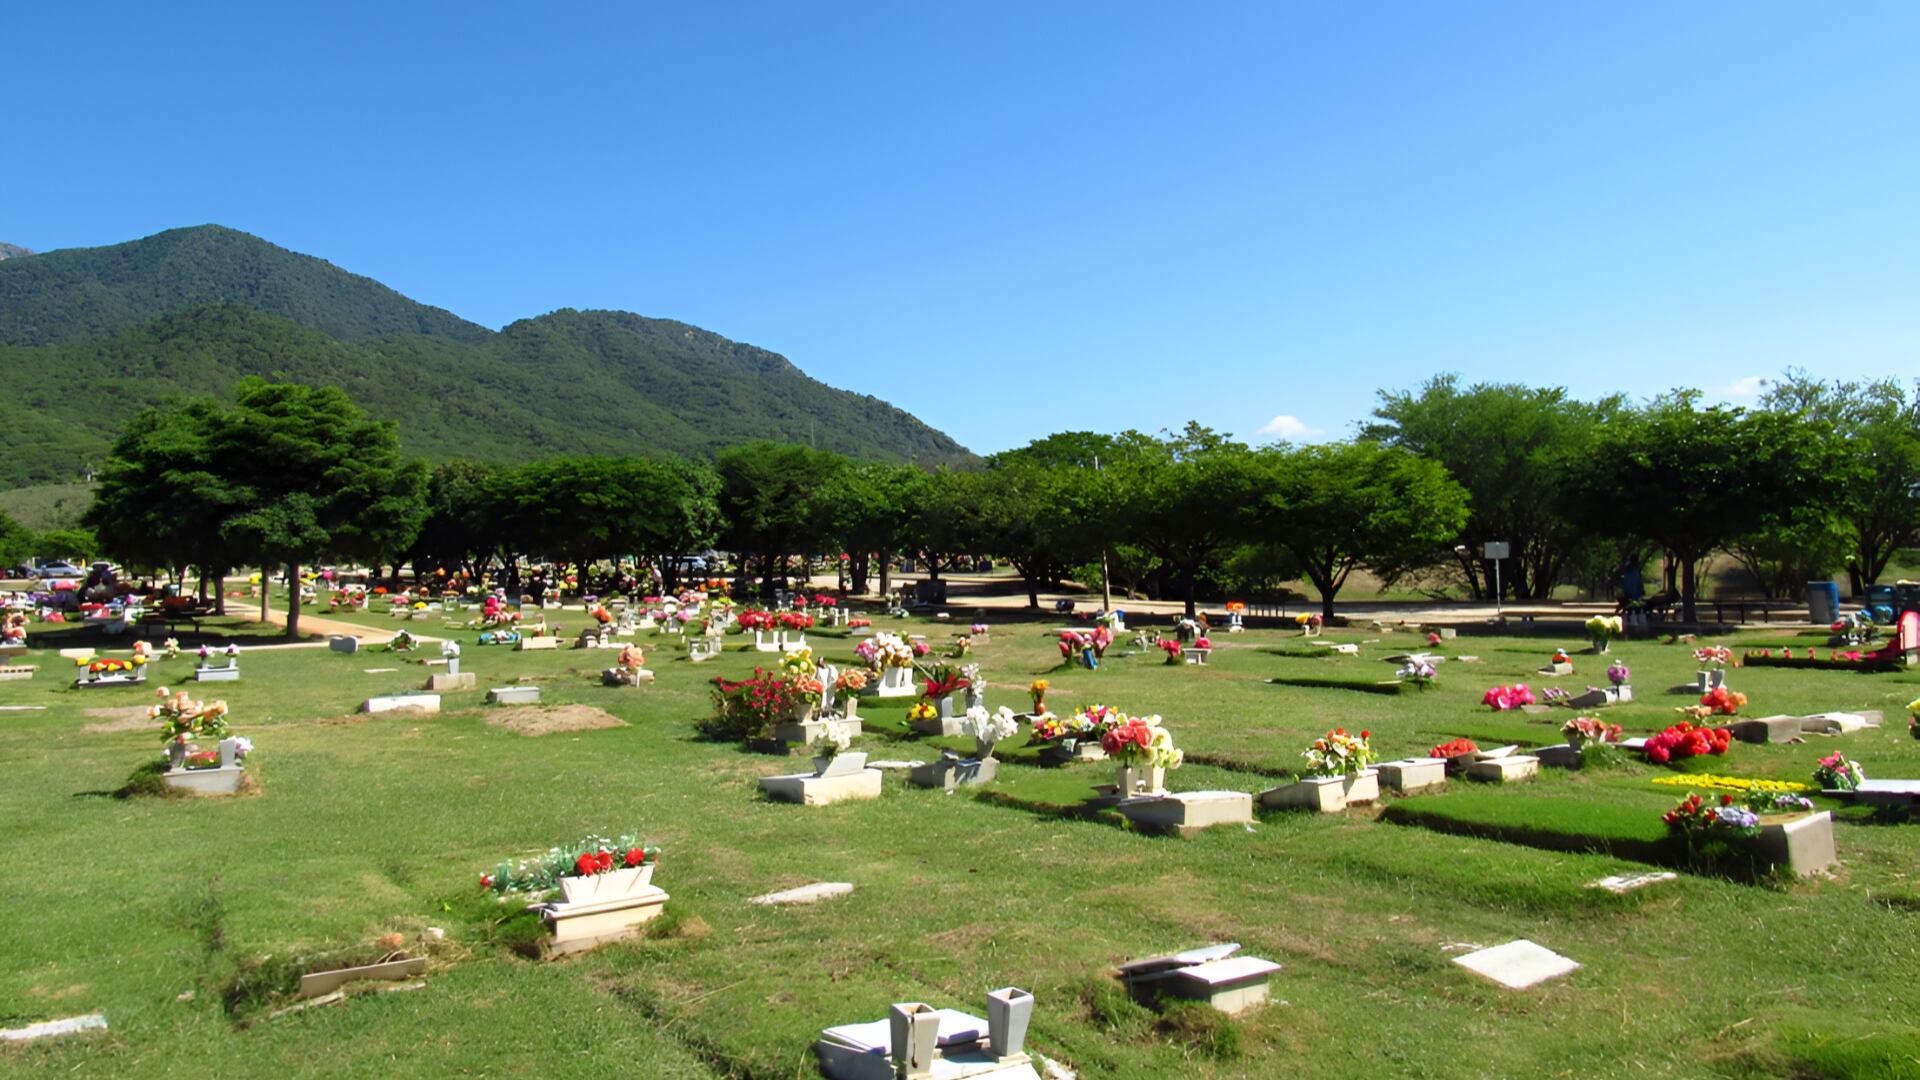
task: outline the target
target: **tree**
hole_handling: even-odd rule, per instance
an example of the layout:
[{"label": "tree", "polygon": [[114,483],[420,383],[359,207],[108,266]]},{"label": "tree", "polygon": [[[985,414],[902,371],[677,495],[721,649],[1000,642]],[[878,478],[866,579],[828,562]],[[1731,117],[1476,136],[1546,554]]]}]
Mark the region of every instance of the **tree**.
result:
[{"label": "tree", "polygon": [[1026,583],[1030,606],[1037,607],[1039,585],[1057,583],[1073,566],[1099,563],[1104,555],[1102,541],[1111,537],[1117,504],[1117,475],[1102,466],[1117,461],[1117,442],[1113,437],[1091,432],[1068,432],[1045,437],[1020,448],[996,454],[988,460],[981,508],[983,544],[1009,560]]},{"label": "tree", "polygon": [[761,441],[730,448],[717,454],[715,463],[720,479],[719,501],[729,546],[736,552],[761,556],[761,581],[769,581],[775,576],[774,563],[792,553],[816,550],[825,537],[822,492],[846,461],[838,455],[801,446]]},{"label": "tree", "polygon": [[1645,409],[1610,420],[1576,481],[1584,493],[1572,503],[1582,524],[1602,534],[1644,537],[1662,546],[1679,566],[1683,621],[1696,621],[1698,568],[1710,554],[1740,537],[1789,522],[1796,507],[1820,498],[1834,456],[1827,449],[1829,425],[1782,412],[1755,412],[1727,407],[1698,408],[1699,393],[1687,389],[1658,398]]},{"label": "tree", "polygon": [[1860,597],[1866,584],[1876,583],[1899,548],[1920,543],[1920,383],[1910,398],[1893,379],[1864,383],[1816,380],[1797,370],[1789,370],[1762,398],[1762,407],[1804,419],[1823,420],[1832,424],[1839,439],[1839,455],[1818,505],[1832,509],[1846,533],[1850,594]]},{"label": "tree", "polygon": [[188,566],[199,568],[203,593],[211,581],[216,613],[225,613],[222,577],[249,553],[235,552],[223,526],[243,504],[243,496],[216,467],[210,440],[231,423],[230,408],[211,398],[197,398],[144,409],[129,420],[117,439],[100,474],[93,501],[81,520],[98,535],[103,551],[128,564],[171,569],[178,581]]},{"label": "tree", "polygon": [[1535,388],[1514,384],[1476,384],[1463,390],[1453,374],[1430,379],[1417,393],[1381,391],[1374,415],[1381,420],[1364,428],[1362,438],[1405,449],[1440,463],[1469,493],[1470,519],[1458,538],[1467,550],[1451,557],[1436,549],[1413,551],[1411,564],[1375,567],[1388,580],[1452,561],[1476,600],[1492,593],[1492,567],[1481,555],[1486,541],[1510,541],[1513,555],[1501,574],[1501,585],[1519,599],[1547,598],[1573,564],[1581,562],[1591,536],[1568,517],[1568,477],[1590,452],[1602,422],[1622,409],[1618,395],[1591,405],[1570,399],[1563,388]]},{"label": "tree", "polygon": [[10,567],[21,565],[36,554],[35,547],[37,539],[34,533],[17,522],[10,516],[0,511],[0,564]]},{"label": "tree", "polygon": [[478,580],[496,555],[501,553],[504,534],[497,497],[500,473],[497,467],[456,459],[435,466],[429,476],[426,499],[427,513],[409,556],[417,576],[431,569],[461,569]]},{"label": "tree", "polygon": [[[425,514],[426,468],[401,458],[394,423],[373,421],[338,388],[273,383],[251,376],[236,387],[234,407],[214,429],[208,447],[215,471],[230,482],[238,504],[223,525],[223,535],[240,549],[259,553],[263,564],[263,612],[266,602],[267,569],[285,564],[290,581],[298,582],[300,567],[328,557],[373,562],[396,557],[412,545]],[[287,636],[298,636],[299,589],[290,589]]]},{"label": "tree", "polygon": [[815,491],[815,497],[829,524],[829,535],[848,556],[850,587],[855,594],[866,594],[871,558],[878,557],[879,591],[884,595],[890,588],[890,559],[905,546],[915,510],[930,482],[929,474],[916,466],[873,462],[851,462],[831,476]]},{"label": "tree", "polygon": [[1253,454],[1243,446],[1191,421],[1181,433],[1162,440],[1129,431],[1117,441],[1115,460],[1109,468],[1124,510],[1117,515],[1116,534],[1150,552],[1162,565],[1184,598],[1186,615],[1191,618],[1197,611],[1196,581],[1201,567],[1217,560],[1250,535],[1250,514],[1259,490]]},{"label": "tree", "polygon": [[1320,595],[1323,616],[1333,616],[1335,598],[1355,567],[1403,563],[1454,540],[1469,521],[1470,493],[1450,477],[1444,466],[1404,449],[1360,440],[1311,446],[1269,448],[1260,454],[1260,498],[1257,518],[1261,537],[1290,554]]}]

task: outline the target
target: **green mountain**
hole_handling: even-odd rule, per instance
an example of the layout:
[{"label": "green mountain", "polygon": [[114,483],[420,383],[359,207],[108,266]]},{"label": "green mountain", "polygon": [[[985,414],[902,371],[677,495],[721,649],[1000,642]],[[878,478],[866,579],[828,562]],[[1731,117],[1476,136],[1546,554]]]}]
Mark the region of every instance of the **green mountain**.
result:
[{"label": "green mountain", "polygon": [[322,260],[288,251],[252,236],[216,225],[169,230],[143,239],[107,247],[60,250],[0,262],[0,343],[32,345],[78,340],[137,325],[196,304],[231,300],[301,323],[344,341],[403,334],[428,334],[468,341],[483,341],[490,332],[443,310],[419,304],[371,279],[349,273]]},{"label": "green mountain", "polygon": [[[85,464],[100,462],[123,421],[141,407],[171,395],[224,394],[244,375],[339,386],[375,416],[397,420],[407,450],[428,458],[515,462],[563,452],[641,454],[663,450],[697,457],[756,437],[807,443],[862,458],[963,465],[974,458],[952,439],[877,399],[836,389],[808,377],[783,357],[685,324],[626,313],[564,310],[515,323],[496,333],[412,301],[376,283],[228,229],[182,229],[118,247],[42,254],[0,261],[0,374],[22,407],[0,432],[0,487],[71,481]],[[33,265],[65,255],[78,256],[48,273]]]}]

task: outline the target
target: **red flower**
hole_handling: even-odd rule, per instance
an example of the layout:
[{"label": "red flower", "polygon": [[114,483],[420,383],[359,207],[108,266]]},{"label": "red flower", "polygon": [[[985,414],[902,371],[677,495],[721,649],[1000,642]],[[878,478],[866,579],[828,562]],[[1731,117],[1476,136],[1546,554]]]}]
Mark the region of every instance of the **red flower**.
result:
[{"label": "red flower", "polygon": [[576,859],[576,870],[579,875],[592,875],[599,870],[598,860],[593,853],[584,853]]},{"label": "red flower", "polygon": [[496,880],[490,875],[482,874],[480,880],[481,887],[485,889],[492,889]]},{"label": "red flower", "polygon": [[625,854],[624,860],[626,867],[633,867],[638,866],[645,862],[647,856],[642,848],[630,848]]},{"label": "red flower", "polygon": [[609,870],[613,867],[614,861],[613,855],[607,849],[601,849],[596,856],[596,866],[597,870],[603,872]]}]

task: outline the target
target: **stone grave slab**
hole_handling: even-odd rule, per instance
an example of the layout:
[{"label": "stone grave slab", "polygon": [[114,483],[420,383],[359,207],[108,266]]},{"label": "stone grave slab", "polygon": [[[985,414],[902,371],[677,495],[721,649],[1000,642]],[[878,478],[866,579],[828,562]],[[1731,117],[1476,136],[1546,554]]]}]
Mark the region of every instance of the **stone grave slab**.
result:
[{"label": "stone grave slab", "polygon": [[1759,836],[1755,842],[1758,850],[1773,863],[1787,866],[1795,875],[1805,877],[1821,872],[1837,862],[1830,812],[1821,811],[1778,823],[1762,822]]},{"label": "stone grave slab", "polygon": [[755,905],[772,906],[804,905],[816,903],[823,900],[850,894],[855,889],[851,883],[829,882],[820,882],[812,884],[766,894],[750,898],[748,902]]},{"label": "stone grave slab", "polygon": [[434,692],[447,692],[472,690],[476,688],[476,678],[473,672],[464,672],[456,674],[435,674],[430,676],[425,689]]},{"label": "stone grave slab", "polygon": [[1541,759],[1531,755],[1511,754],[1506,756],[1477,761],[1467,767],[1467,778],[1489,782],[1504,783],[1527,779],[1537,775]]},{"label": "stone grave slab", "polygon": [[89,647],[61,648],[57,654],[60,658],[72,660],[92,660],[96,655],[96,649]]},{"label": "stone grave slab", "polygon": [[424,973],[428,962],[424,956],[306,974],[301,975],[296,997],[301,999],[317,997],[333,992],[351,982],[364,980],[401,981]]},{"label": "stone grave slab", "polygon": [[[773,738],[780,741],[803,746],[809,745],[829,721],[825,719],[815,719],[802,722],[789,722],[776,725]],[[863,735],[863,724],[858,718],[846,720],[834,720],[847,734],[850,739]]]},{"label": "stone grave slab", "polygon": [[1251,793],[1230,791],[1192,791],[1120,800],[1114,808],[1142,828],[1169,832],[1185,836],[1206,828],[1224,825],[1251,825],[1253,800]]},{"label": "stone grave slab", "polygon": [[759,780],[759,787],[775,800],[811,805],[828,805],[839,802],[879,798],[881,794],[883,775],[879,769],[863,768],[857,771],[841,775],[819,776],[809,773],[764,777]]},{"label": "stone grave slab", "polygon": [[538,905],[543,920],[549,924],[553,936],[545,951],[548,958],[587,951],[607,943],[633,936],[643,925],[659,916],[670,897],[663,889],[645,884],[626,896],[603,902],[575,903],[554,903]]},{"label": "stone grave slab", "polygon": [[1379,783],[1401,794],[1410,794],[1444,785],[1446,781],[1445,759],[1420,757],[1381,763],[1375,766]]},{"label": "stone grave slab", "polygon": [[95,1013],[86,1015],[36,1023],[17,1028],[0,1030],[0,1041],[19,1042],[96,1030],[108,1030],[108,1022],[102,1013]]},{"label": "stone grave slab", "polygon": [[359,650],[361,643],[357,637],[346,635],[334,635],[329,637],[329,649],[334,652],[350,655],[356,654]]},{"label": "stone grave slab", "polygon": [[1302,808],[1324,813],[1339,813],[1349,806],[1375,802],[1379,796],[1378,769],[1368,769],[1350,777],[1304,777],[1295,783],[1265,790],[1258,795],[1261,805],[1272,808]]},{"label": "stone grave slab", "polygon": [[1879,780],[1867,779],[1853,792],[1822,792],[1828,795],[1850,796],[1857,802],[1871,806],[1913,806],[1920,803],[1920,780]]},{"label": "stone grave slab", "polygon": [[909,770],[908,781],[913,785],[925,788],[940,788],[950,791],[958,787],[975,786],[996,780],[998,763],[996,759],[966,759],[944,756],[939,760],[918,765]]},{"label": "stone grave slab", "polygon": [[1800,718],[1784,715],[1774,715],[1765,717],[1737,720],[1727,725],[1733,736],[1741,741],[1760,744],[1799,742],[1803,733],[1802,724]]},{"label": "stone grave slab", "polygon": [[240,674],[237,665],[214,667],[201,667],[195,669],[194,676],[196,682],[210,682],[239,681]]},{"label": "stone grave slab", "polygon": [[1228,1015],[1237,1015],[1266,1001],[1268,997],[1268,980],[1272,973],[1281,970],[1281,965],[1264,959],[1248,956],[1234,956],[1177,969],[1164,982],[1165,991],[1174,996],[1203,1002]]},{"label": "stone grave slab", "polygon": [[1502,945],[1484,949],[1453,958],[1453,962],[1511,989],[1523,989],[1579,969],[1582,965],[1528,940],[1520,939]]},{"label": "stone grave slab", "polygon": [[8,665],[0,667],[0,681],[32,679],[38,670],[36,666],[30,665]]},{"label": "stone grave slab", "polygon": [[405,709],[415,709],[437,714],[441,708],[441,699],[438,694],[428,693],[409,693],[372,697],[363,702],[360,712],[375,713]]},{"label": "stone grave slab", "polygon": [[1866,729],[1880,726],[1883,714],[1878,710],[1859,712],[1829,712],[1809,715],[1801,718],[1802,732],[1810,734],[1833,735],[1851,734]]},{"label": "stone grave slab", "polygon": [[541,688],[537,686],[512,686],[490,688],[485,699],[489,704],[510,705],[536,705],[540,703]]},{"label": "stone grave slab", "polygon": [[1542,764],[1550,767],[1563,768],[1578,768],[1581,761],[1581,750],[1569,744],[1559,744],[1539,748],[1533,752]]},{"label": "stone grave slab", "polygon": [[534,637],[522,637],[516,645],[516,651],[556,650],[559,646],[559,637],[549,635]]},{"label": "stone grave slab", "polygon": [[1624,875],[1613,875],[1588,883],[1587,888],[1598,888],[1617,894],[1622,894],[1655,884],[1676,880],[1679,875],[1670,871],[1663,871]]}]

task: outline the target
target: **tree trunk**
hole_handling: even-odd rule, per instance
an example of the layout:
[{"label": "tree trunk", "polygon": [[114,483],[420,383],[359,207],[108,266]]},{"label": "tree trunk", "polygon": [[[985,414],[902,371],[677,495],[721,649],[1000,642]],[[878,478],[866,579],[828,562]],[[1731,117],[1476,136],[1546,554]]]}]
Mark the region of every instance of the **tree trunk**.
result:
[{"label": "tree trunk", "polygon": [[[293,563],[288,566],[290,583],[289,592],[287,627],[287,638],[293,639],[298,637],[298,627],[301,601],[300,574],[300,564]],[[266,578],[263,573],[263,583]]]},{"label": "tree trunk", "polygon": [[1862,575],[1857,563],[1849,563],[1846,569],[1849,585],[1849,597],[1856,600],[1864,599],[1864,587],[1866,583],[1862,581]]},{"label": "tree trunk", "polygon": [[1695,560],[1688,558],[1682,558],[1679,569],[1681,577],[1680,589],[1682,602],[1682,621],[1689,624],[1696,623],[1695,572]]},{"label": "tree trunk", "polygon": [[270,573],[263,567],[260,573],[261,590],[259,607],[260,619],[264,624],[268,621],[271,577]]},{"label": "tree trunk", "polygon": [[868,586],[870,563],[870,555],[862,551],[849,560],[850,575],[849,586],[852,593],[858,595],[866,595]]},{"label": "tree trunk", "polygon": [[883,550],[878,554],[879,568],[879,592],[883,599],[891,594],[890,575],[891,570],[890,565],[891,559],[889,553]]},{"label": "tree trunk", "polygon": [[1182,571],[1182,585],[1184,600],[1185,617],[1191,619],[1195,617],[1197,609],[1196,602],[1196,576],[1194,567],[1190,565]]}]

